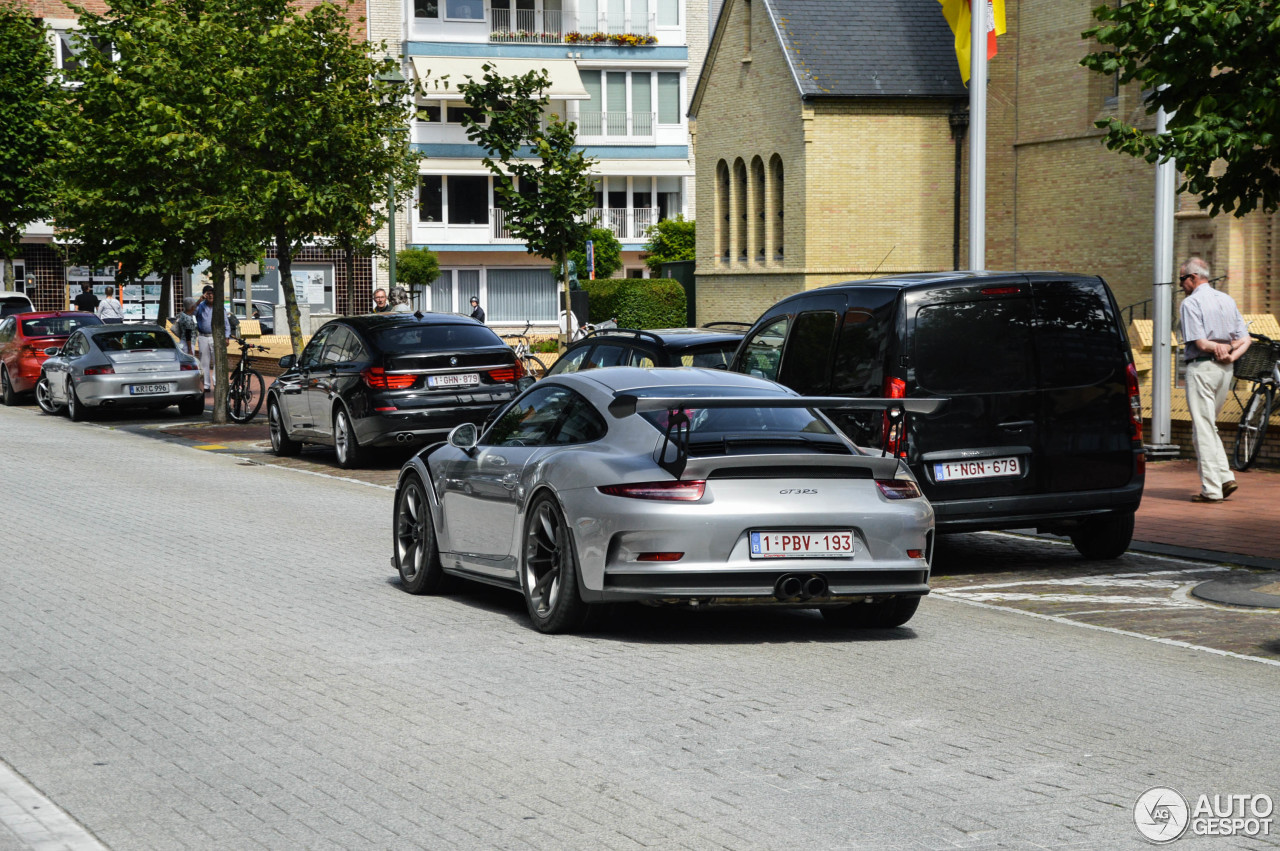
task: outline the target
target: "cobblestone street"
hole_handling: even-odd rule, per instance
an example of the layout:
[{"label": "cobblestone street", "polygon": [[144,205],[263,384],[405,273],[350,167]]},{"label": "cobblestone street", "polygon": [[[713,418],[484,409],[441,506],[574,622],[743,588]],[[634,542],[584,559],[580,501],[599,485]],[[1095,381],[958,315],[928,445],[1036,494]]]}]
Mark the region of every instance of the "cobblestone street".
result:
[{"label": "cobblestone street", "polygon": [[[1214,609],[1177,606],[1177,589],[1206,567],[1134,555],[1112,566],[1083,562],[1066,546],[1014,536],[965,536],[940,548],[937,589],[906,628],[857,634],[830,629],[814,612],[620,610],[597,631],[553,638],[532,631],[519,596],[472,585],[450,597],[416,598],[402,592],[388,563],[391,492],[368,482],[305,475],[178,439],[144,439],[110,422],[85,425],[4,407],[0,461],[7,473],[0,510],[11,520],[0,546],[0,757],[18,783],[64,814],[85,836],[56,847],[161,848],[1115,848],[1146,847],[1133,824],[1134,802],[1150,786],[1171,785],[1185,795],[1280,792],[1274,750],[1241,733],[1280,723],[1280,666],[1073,624],[1070,620],[1133,631],[1133,618],[1163,618],[1160,636],[1214,648]],[[35,817],[0,809],[0,849],[35,847],[19,830]],[[1256,615],[1250,639],[1217,649],[1275,657],[1265,635],[1275,615]],[[1215,849],[1275,844],[1275,835],[1257,840],[1186,837],[1178,847]],[[373,484],[393,479],[399,460],[388,460]],[[991,605],[1034,609],[1055,618],[1031,617]],[[1127,612],[1107,615],[1106,596]]]}]

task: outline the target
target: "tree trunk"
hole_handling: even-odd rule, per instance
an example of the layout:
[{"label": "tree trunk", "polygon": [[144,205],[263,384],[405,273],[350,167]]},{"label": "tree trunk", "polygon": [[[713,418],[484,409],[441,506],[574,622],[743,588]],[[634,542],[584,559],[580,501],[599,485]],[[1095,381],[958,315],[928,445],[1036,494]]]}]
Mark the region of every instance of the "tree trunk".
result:
[{"label": "tree trunk", "polygon": [[281,286],[284,296],[292,348],[295,358],[300,358],[303,347],[303,334],[300,324],[300,314],[294,285],[291,272],[291,248],[286,232],[282,229],[276,233],[276,242],[278,265]]},{"label": "tree trunk", "polygon": [[345,253],[346,275],[347,316],[365,312],[356,309],[355,302],[354,271],[355,264],[354,249],[354,240],[347,235],[342,241]]},{"label": "tree trunk", "polygon": [[225,424],[228,419],[226,407],[228,366],[227,362],[226,327],[226,320],[223,309],[226,292],[226,267],[216,261],[211,270],[214,277],[214,302],[211,323],[213,342],[215,385],[212,416],[212,421],[216,424]]},{"label": "tree trunk", "polygon": [[565,316],[564,331],[560,334],[559,345],[559,353],[563,354],[568,344],[572,342],[572,327],[573,323],[572,314],[570,284],[570,276],[568,267],[567,248],[561,247],[558,254],[559,267],[562,272],[562,279]]},{"label": "tree trunk", "polygon": [[[16,284],[14,263],[11,257],[5,256],[0,271],[0,290],[7,291],[14,291],[17,289]],[[31,294],[27,293],[28,297],[31,298]]]}]

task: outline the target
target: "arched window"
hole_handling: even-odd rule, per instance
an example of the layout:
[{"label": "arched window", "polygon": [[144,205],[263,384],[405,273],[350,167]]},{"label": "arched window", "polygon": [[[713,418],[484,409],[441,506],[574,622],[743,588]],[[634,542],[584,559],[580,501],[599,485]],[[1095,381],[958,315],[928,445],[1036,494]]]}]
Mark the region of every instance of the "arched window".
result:
[{"label": "arched window", "polygon": [[731,192],[732,218],[732,256],[739,262],[747,262],[747,190],[746,166],[743,160],[740,158],[734,161]]},{"label": "arched window", "polygon": [[775,154],[770,160],[770,172],[771,196],[773,204],[770,217],[772,224],[771,255],[775,261],[782,261],[784,257],[784,232],[785,228],[784,213],[785,204],[783,164],[781,158]]},{"label": "arched window", "polygon": [[765,200],[766,184],[764,162],[757,156],[752,159],[750,173],[750,224],[748,244],[749,253],[754,262],[763,264],[766,259],[765,224]]},{"label": "arched window", "polygon": [[727,263],[729,259],[730,215],[730,207],[729,198],[730,194],[728,165],[723,159],[717,163],[716,174],[715,217],[716,256],[719,261]]}]

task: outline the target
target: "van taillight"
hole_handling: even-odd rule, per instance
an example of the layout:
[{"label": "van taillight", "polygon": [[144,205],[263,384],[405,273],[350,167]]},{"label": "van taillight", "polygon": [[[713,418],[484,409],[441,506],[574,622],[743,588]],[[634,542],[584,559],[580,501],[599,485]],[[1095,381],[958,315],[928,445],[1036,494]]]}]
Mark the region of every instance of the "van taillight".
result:
[{"label": "van taillight", "polygon": [[1129,399],[1131,423],[1131,433],[1132,439],[1139,443],[1143,443],[1142,409],[1140,392],[1137,371],[1135,365],[1130,363],[1126,369],[1127,383],[1127,388]]},{"label": "van taillight", "polygon": [[416,381],[417,377],[411,374],[387,374],[383,367],[370,367],[362,372],[362,378],[368,386],[374,389],[407,389],[413,386]]},{"label": "van taillight", "polygon": [[513,382],[525,376],[526,372],[522,362],[517,361],[511,366],[501,368],[488,370],[488,374],[491,380],[498,383]]},{"label": "van taillight", "polygon": [[[905,435],[900,426],[897,436],[891,435],[891,424],[887,411],[882,417],[882,428],[881,443],[887,452],[896,456],[906,457],[906,444]],[[883,388],[883,397],[892,399],[905,398],[906,394],[906,384],[902,379],[886,376]]]}]

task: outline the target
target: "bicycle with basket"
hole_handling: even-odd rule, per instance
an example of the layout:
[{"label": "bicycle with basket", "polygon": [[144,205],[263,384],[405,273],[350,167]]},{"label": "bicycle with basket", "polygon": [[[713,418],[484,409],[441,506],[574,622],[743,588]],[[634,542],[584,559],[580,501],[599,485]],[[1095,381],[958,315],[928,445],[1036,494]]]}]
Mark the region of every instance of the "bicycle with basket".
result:
[{"label": "bicycle with basket", "polygon": [[1253,384],[1251,395],[1243,407],[1233,451],[1234,466],[1239,471],[1245,471],[1254,463],[1264,442],[1280,379],[1280,341],[1275,341],[1264,335],[1254,333],[1251,347],[1234,363],[1233,370],[1236,381],[1247,381]]}]

